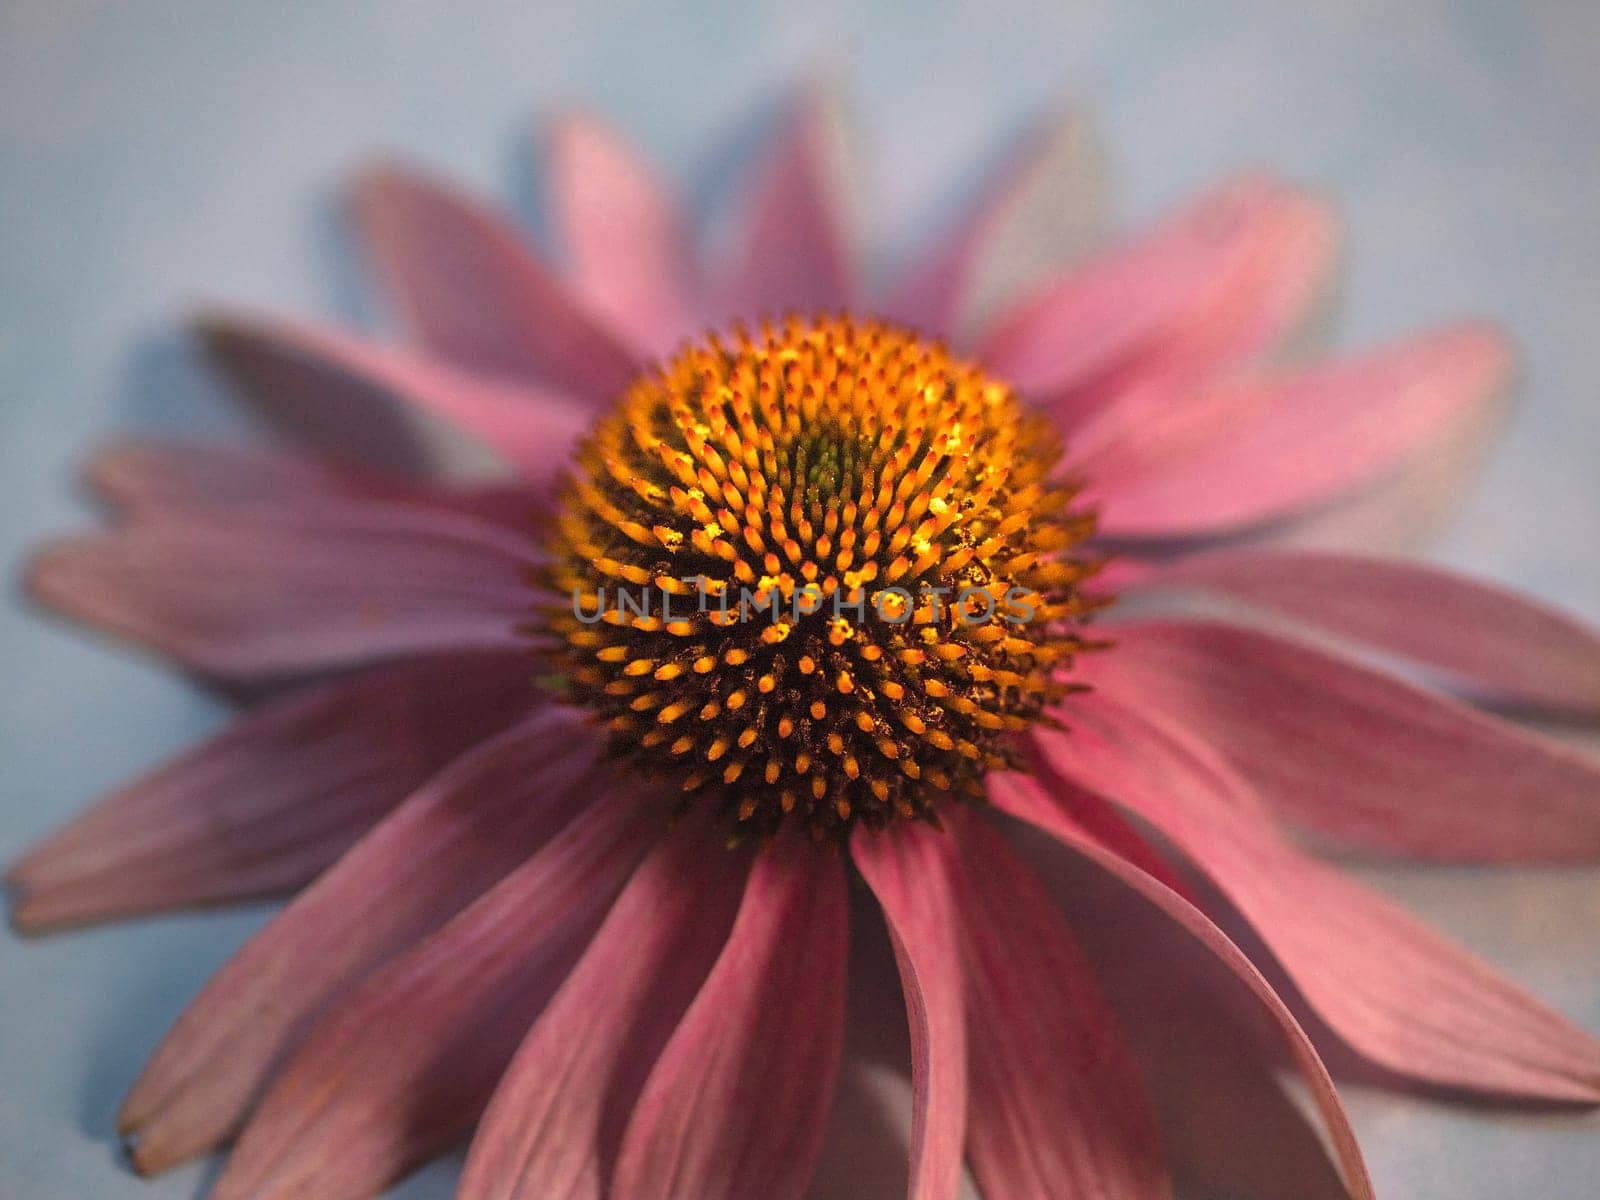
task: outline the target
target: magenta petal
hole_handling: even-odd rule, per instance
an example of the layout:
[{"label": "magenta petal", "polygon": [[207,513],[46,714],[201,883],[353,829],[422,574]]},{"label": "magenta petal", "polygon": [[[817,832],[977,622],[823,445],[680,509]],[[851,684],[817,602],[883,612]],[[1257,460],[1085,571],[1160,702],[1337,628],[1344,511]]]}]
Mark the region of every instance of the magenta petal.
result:
[{"label": "magenta petal", "polygon": [[348,501],[375,500],[418,505],[480,517],[521,528],[528,528],[538,516],[543,497],[523,483],[463,486],[413,480],[391,474],[366,471],[306,455],[252,445],[195,443],[136,437],[110,446],[93,456],[86,471],[89,488],[121,518],[146,521],[190,514],[206,515],[232,510],[265,512],[284,509],[315,509]]},{"label": "magenta petal", "polygon": [[1196,330],[1196,314],[1207,315],[1206,302],[1279,244],[1285,212],[1294,213],[1308,203],[1302,195],[1276,180],[1247,175],[1227,182],[1144,236],[1106,252],[1087,265],[1045,285],[1001,315],[979,344],[979,357],[1013,386],[1036,395],[1058,398],[1071,389],[1087,387],[1178,333]]},{"label": "magenta petal", "polygon": [[968,1039],[960,945],[959,866],[954,839],[919,823],[906,822],[883,833],[859,832],[850,841],[853,860],[883,909],[901,978],[911,1036],[913,1111],[908,1200],[954,1200],[960,1184],[964,1141],[968,1116]]},{"label": "magenta petal", "polygon": [[648,168],[614,131],[594,119],[573,115],[558,123],[553,132],[550,161],[553,204],[570,257],[569,280],[578,297],[648,357],[663,355],[694,330],[697,319],[697,287],[684,222],[670,197]]},{"label": "magenta petal", "polygon": [[740,237],[735,264],[718,291],[718,307],[726,316],[748,321],[790,312],[811,313],[836,310],[851,304],[855,288],[851,253],[843,226],[841,184],[832,174],[828,151],[826,118],[821,97],[807,94],[796,101],[783,116],[745,200],[740,219]]},{"label": "magenta petal", "polygon": [[591,418],[582,396],[531,383],[508,383],[458,370],[432,359],[372,343],[331,328],[277,319],[214,315],[200,329],[209,351],[241,388],[278,422],[323,451],[357,463],[368,462],[373,421],[400,404],[428,413],[474,436],[497,453],[533,487],[548,487],[565,469],[571,449]]},{"label": "magenta petal", "polygon": [[663,800],[606,782],[607,791],[532,857],[430,937],[377,971],[321,1019],[275,1078],[232,1154],[210,1200],[290,1200],[317,1191],[336,1178],[340,1195],[371,1196],[468,1133],[530,1025],[580,956],[628,874],[662,826],[643,807]]},{"label": "magenta petal", "polygon": [[963,868],[960,910],[966,953],[965,981],[970,1044],[967,1150],[981,1193],[1013,1200],[1040,1200],[1065,1195],[1170,1198],[1171,1186],[1157,1129],[1135,1060],[1080,947],[1042,886],[995,831],[981,821],[951,818]]},{"label": "magenta petal", "polygon": [[1503,336],[1484,326],[1465,325],[1410,340],[1391,348],[1286,379],[1253,380],[1224,385],[1181,404],[1148,405],[1135,400],[1107,408],[1077,432],[1072,468],[1090,482],[1086,494],[1100,503],[1100,531],[1108,537],[1172,537],[1229,533],[1291,516],[1330,501],[1396,470],[1498,401],[1509,383],[1512,360]]},{"label": "magenta petal", "polygon": [[526,621],[532,588],[525,578],[537,555],[526,536],[472,517],[403,505],[351,503],[265,513],[176,516],[48,546],[31,564],[29,583],[36,598],[66,615],[162,651],[195,671],[230,680],[255,681],[335,668],[388,657],[477,649],[512,650],[526,643],[515,629]]},{"label": "magenta petal", "polygon": [[1001,810],[1039,827],[1077,853],[1095,863],[1174,921],[1246,986],[1282,1036],[1295,1065],[1327,1127],[1353,1200],[1373,1200],[1372,1186],[1352,1126],[1325,1067],[1308,1036],[1268,982],[1231,940],[1191,903],[1140,868],[1110,850],[1052,798],[1036,779],[1013,772],[994,776],[988,789],[992,800]]},{"label": "magenta petal", "polygon": [[307,1023],[383,962],[425,937],[504,877],[564,824],[580,804],[599,748],[571,713],[553,710],[531,718],[460,758],[391,814],[229,960],[176,1023],[134,1086],[119,1115],[119,1129],[132,1139],[134,1163],[143,1171],[158,1170],[215,1147],[236,1129],[282,1056],[304,1035]]},{"label": "magenta petal", "polygon": [[1009,296],[1048,272],[1076,264],[1101,234],[1104,185],[1098,146],[1081,113],[1054,114],[1036,124],[986,180],[950,229],[941,231],[913,260],[877,309],[889,318],[941,337],[958,338],[968,318],[979,317],[993,304],[997,290]]},{"label": "magenta petal", "polygon": [[1331,553],[1248,551],[1188,557],[1151,575],[1144,586],[1194,588],[1230,597],[1441,672],[1485,700],[1573,714],[1600,712],[1600,633],[1570,616],[1504,588],[1416,562]]},{"label": "magenta petal", "polygon": [[1600,858],[1600,759],[1336,656],[1260,632],[1213,622],[1173,621],[1118,625],[1114,652],[1080,659],[1084,681],[1116,688],[1120,697],[1187,730],[1220,754],[1263,802],[1301,826],[1342,846],[1422,858],[1491,861],[1594,861]]},{"label": "magenta petal", "polygon": [[211,739],[109,796],[23,856],[7,873],[18,898],[13,920],[28,932],[119,916],[280,893],[309,883],[413,790],[471,745],[495,734],[528,707],[528,665],[521,655],[447,657],[379,669],[311,687],[267,702]]},{"label": "magenta petal", "polygon": [[356,214],[386,288],[400,314],[424,346],[467,369],[512,380],[553,385],[600,403],[625,386],[638,365],[633,355],[578,306],[573,296],[536,260],[520,235],[500,218],[454,190],[415,171],[392,165],[373,169],[363,178],[356,195]]},{"label": "magenta petal", "polygon": [[[1053,767],[1073,783],[1120,803],[1150,823],[1203,871],[1259,934],[1314,1011],[1355,1052],[1386,1069],[1429,1085],[1486,1095],[1600,1104],[1600,1043],[1481,963],[1354,881],[1295,850],[1263,818],[1245,785],[1201,742],[1138,711],[1138,686],[1131,700],[1111,669],[1101,668],[1095,692],[1070,705],[1072,733],[1040,732],[1038,736]],[[1282,742],[1282,755],[1295,754],[1293,742]]]},{"label": "magenta petal", "polygon": [[714,968],[651,1072],[627,1126],[609,1194],[617,1200],[747,1200],[799,1200],[805,1193],[825,1130],[843,1041],[849,911],[844,871],[835,852],[793,837],[761,854],[751,872],[734,926]]},{"label": "magenta petal", "polygon": [[492,1099],[473,1142],[457,1194],[463,1200],[599,1200],[628,1115],[650,1071],[722,951],[736,911],[749,860],[746,854],[727,850],[715,832],[696,825],[676,827],[637,869],[581,960],[522,1043]]}]

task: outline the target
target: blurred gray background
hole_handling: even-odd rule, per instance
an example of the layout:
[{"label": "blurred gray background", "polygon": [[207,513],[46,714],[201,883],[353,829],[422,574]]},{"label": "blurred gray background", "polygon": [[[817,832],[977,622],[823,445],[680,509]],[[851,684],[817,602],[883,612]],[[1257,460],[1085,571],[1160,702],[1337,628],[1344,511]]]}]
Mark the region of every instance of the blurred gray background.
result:
[{"label": "blurred gray background", "polygon": [[[209,297],[351,317],[360,308],[331,229],[330,204],[351,169],[379,149],[399,149],[531,211],[531,143],[538,116],[576,104],[615,119],[686,187],[777,88],[819,68],[842,82],[872,159],[864,232],[899,246],[1041,102],[1080,99],[1096,113],[1112,155],[1116,199],[1129,219],[1151,215],[1229,168],[1264,163],[1331,193],[1348,223],[1342,337],[1367,342],[1452,316],[1481,312],[1510,326],[1526,358],[1525,396],[1486,476],[1437,554],[1600,619],[1600,6],[1589,0],[1522,3],[1352,0],[1208,4],[1096,0],[1080,3],[695,3],[460,4],[437,0],[339,5],[10,0],[0,3],[0,560],[9,578],[30,544],[84,520],[71,472],[82,449],[127,426],[206,429],[229,421],[173,334],[182,318]],[[208,1175],[202,1166],[143,1184],[119,1166],[108,1132],[119,1096],[182,1004],[267,910],[149,921],[28,944],[0,934],[0,1197],[190,1197]],[[24,611],[10,586],[0,620],[0,856],[7,859],[98,792],[217,725],[220,709],[137,655],[102,645]],[[1473,1113],[1352,1090],[1351,1099],[1382,1193],[1398,1197],[1587,1197],[1600,1174],[1600,1117]],[[1588,1025],[1600,1029],[1600,873],[1385,870],[1365,874]],[[402,1189],[410,1197],[446,1197],[454,1167],[445,1163]]]}]

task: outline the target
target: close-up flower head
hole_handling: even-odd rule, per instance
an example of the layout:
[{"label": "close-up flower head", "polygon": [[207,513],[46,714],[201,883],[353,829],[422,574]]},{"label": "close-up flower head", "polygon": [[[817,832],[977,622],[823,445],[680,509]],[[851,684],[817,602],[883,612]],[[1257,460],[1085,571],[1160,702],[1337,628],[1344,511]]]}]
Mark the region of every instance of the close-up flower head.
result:
[{"label": "close-up flower head", "polygon": [[[208,366],[262,426],[259,434],[87,430],[96,527],[40,539],[18,568],[32,606],[150,652],[236,709],[222,728],[99,798],[17,853],[6,871],[19,965],[61,931],[177,910],[283,898],[177,1013],[93,1138],[116,1138],[139,1176],[219,1154],[201,1191],[215,1200],[359,1200],[460,1149],[461,1200],[1372,1198],[1376,1189],[1347,1090],[1570,1124],[1600,1102],[1600,1039],[1472,950],[1414,916],[1358,859],[1577,871],[1600,858],[1600,756],[1566,735],[1600,723],[1600,633],[1578,616],[1508,586],[1405,555],[1449,513],[1502,425],[1520,356],[1490,319],[1410,320],[1326,347],[1330,284],[1341,253],[1333,199],[1264,168],[1236,172],[1150,220],[1106,228],[1094,178],[1104,151],[1080,112],[1043,111],[975,170],[966,203],[899,257],[857,236],[827,97],[800,86],[784,92],[707,230],[664,170],[612,123],[570,110],[542,114],[539,229],[401,153],[355,172],[343,207],[376,301],[360,320],[239,300],[204,303],[190,328]],[[52,1018],[13,1008],[6,1040]],[[1531,889],[1529,927],[1562,921]],[[1593,983],[1596,945],[1570,969]]]}]

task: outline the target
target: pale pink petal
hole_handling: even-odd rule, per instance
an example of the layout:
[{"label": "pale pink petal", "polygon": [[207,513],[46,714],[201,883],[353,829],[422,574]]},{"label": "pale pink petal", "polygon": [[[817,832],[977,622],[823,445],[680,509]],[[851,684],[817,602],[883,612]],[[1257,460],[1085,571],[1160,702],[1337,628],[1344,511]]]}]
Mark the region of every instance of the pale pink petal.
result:
[{"label": "pale pink petal", "polygon": [[1411,556],[1426,553],[1461,514],[1465,500],[1500,444],[1512,412],[1515,386],[1462,414],[1459,420],[1422,452],[1355,491],[1282,522],[1262,526],[1229,541],[1237,548],[1249,546]]},{"label": "pale pink petal", "polygon": [[1115,538],[1219,535],[1286,518],[1330,501],[1396,471],[1496,403],[1510,381],[1512,359],[1504,338],[1487,326],[1463,325],[1291,378],[1251,380],[1222,385],[1183,404],[1133,402],[1105,409],[1076,435],[1071,466],[1088,484],[1085,497],[1099,503],[1101,534]]},{"label": "pale pink petal", "polygon": [[[1072,733],[1041,732],[1038,736],[1052,765],[1066,779],[1126,806],[1156,829],[1203,872],[1257,932],[1315,1013],[1355,1052],[1378,1066],[1429,1085],[1476,1094],[1566,1102],[1600,1103],[1600,1043],[1481,963],[1357,883],[1294,849],[1263,817],[1246,787],[1203,742],[1138,710],[1140,683],[1125,691],[1113,668],[1102,667],[1095,691],[1070,705]],[[1293,742],[1285,742],[1280,753],[1295,754]]]},{"label": "pale pink petal", "polygon": [[[1068,440],[1075,448],[1097,436],[1109,424],[1118,429],[1148,420],[1160,424],[1168,409],[1192,405],[1194,394],[1290,348],[1326,294],[1337,247],[1336,223],[1330,208],[1311,196],[1287,192],[1274,207],[1259,216],[1251,247],[1214,278],[1184,320],[1122,368],[1086,388],[1067,388],[1044,400],[1054,418],[1069,430]],[[1109,421],[1112,411],[1122,416],[1120,424]]]},{"label": "pale pink petal", "polygon": [[1214,622],[1173,621],[1116,626],[1114,650],[1077,661],[1082,680],[1098,687],[1113,682],[1147,711],[1171,719],[1217,751],[1265,804],[1314,833],[1345,847],[1442,860],[1579,862],[1600,860],[1600,759],[1347,660],[1262,632]]},{"label": "pale pink petal", "polygon": [[1149,232],[1048,283],[1003,313],[979,343],[978,356],[1011,385],[1060,407],[1063,417],[1078,412],[1071,393],[1101,382],[1176,335],[1203,337],[1221,327],[1247,352],[1261,339],[1244,331],[1276,329],[1278,306],[1266,302],[1260,288],[1240,290],[1241,276],[1252,271],[1266,278],[1289,252],[1288,278],[1304,274],[1299,262],[1307,256],[1297,229],[1312,202],[1280,181],[1258,176],[1234,178]]},{"label": "pale pink petal", "polygon": [[959,908],[965,948],[965,979],[970,1045],[967,1150],[981,1193],[1015,1200],[1063,1195],[1170,1198],[1171,1186],[1160,1141],[1136,1063],[1074,937],[1042,886],[993,829],[966,813],[949,817],[963,867]]},{"label": "pale pink petal", "polygon": [[884,833],[858,832],[850,841],[853,860],[883,909],[901,978],[910,1030],[913,1102],[908,1200],[954,1200],[959,1186],[968,1115],[968,1038],[960,938],[960,866],[954,839],[921,823],[904,822]]},{"label": "pale pink petal", "polygon": [[500,526],[461,515],[402,505],[352,503],[263,514],[230,513],[137,523],[111,533],[72,539],[45,548],[31,565],[29,584],[35,596],[57,611],[161,651],[201,673],[237,681],[261,680],[340,667],[381,658],[470,649],[511,650],[527,644],[516,628],[526,622],[534,593],[526,577],[537,556],[529,538]]},{"label": "pale pink petal", "polygon": [[648,167],[614,131],[595,119],[571,115],[554,126],[549,160],[553,206],[571,260],[568,277],[579,298],[648,357],[663,355],[694,330],[698,316],[697,287],[685,224],[672,198]]},{"label": "pale pink petal", "polygon": [[299,1041],[311,1020],[389,958],[420,941],[504,877],[554,834],[590,796],[584,790],[600,748],[569,711],[552,709],[512,728],[462,757],[407,800],[230,959],[177,1021],[123,1104],[117,1126],[131,1140],[133,1162],[142,1172],[156,1171],[213,1148],[235,1131],[283,1055]]},{"label": "pale pink petal", "polygon": [[843,1040],[849,911],[845,876],[838,853],[796,836],[763,852],[752,869],[734,926],[714,968],[651,1072],[626,1129],[609,1194],[617,1200],[747,1200],[797,1200],[804,1195],[825,1132]]},{"label": "pale pink petal", "polygon": [[738,216],[740,239],[733,267],[718,289],[718,308],[729,317],[752,321],[789,312],[810,313],[836,310],[852,303],[855,287],[851,252],[843,225],[841,185],[830,171],[825,113],[820,96],[806,94],[784,113]]},{"label": "pale pink petal", "polygon": [[386,500],[424,505],[472,514],[526,528],[535,521],[542,497],[526,484],[459,487],[345,466],[333,461],[284,450],[252,445],[194,443],[142,437],[127,439],[98,451],[87,464],[86,479],[94,494],[121,516],[147,520],[157,515],[188,512],[309,507],[346,500]]},{"label": "pale pink petal", "polygon": [[232,1154],[210,1200],[284,1200],[335,1190],[342,1196],[371,1196],[468,1133],[524,1035],[581,954],[639,857],[662,830],[670,799],[606,780],[606,791],[536,854],[426,940],[373,974],[320,1020],[274,1079]]},{"label": "pale pink petal", "polygon": [[537,703],[524,655],[446,656],[383,668],[321,684],[266,702],[220,734],[109,796],[18,860],[6,877],[17,897],[12,920],[26,932],[182,906],[223,902],[289,891],[309,883],[407,795],[467,748],[492,736]]},{"label": "pale pink petal", "polygon": [[1351,1124],[1326,1069],[1308,1036],[1271,986],[1238,947],[1197,908],[1167,886],[1104,845],[1055,800],[1035,778],[1008,771],[991,777],[989,795],[999,809],[1037,826],[1097,865],[1171,919],[1246,987],[1282,1037],[1298,1072],[1325,1124],[1353,1200],[1373,1200],[1372,1185]]},{"label": "pale pink petal", "polygon": [[726,849],[717,832],[697,823],[675,829],[638,868],[581,960],[528,1034],[495,1092],[472,1145],[457,1194],[463,1200],[598,1200],[607,1194],[607,1181],[628,1115],[654,1063],[712,969],[732,925],[749,862],[748,854]]},{"label": "pale pink petal", "polygon": [[565,470],[574,444],[590,422],[590,411],[580,396],[536,383],[507,383],[461,371],[420,355],[372,343],[331,328],[280,319],[218,314],[208,318],[199,329],[209,351],[231,378],[280,425],[329,454],[358,463],[367,462],[373,418],[404,404],[434,416],[482,441],[512,466],[534,488],[546,488]]},{"label": "pale pink petal", "polygon": [[1048,273],[1077,263],[1102,234],[1105,182],[1096,140],[1081,113],[1051,114],[1035,124],[985,179],[952,228],[941,230],[909,265],[877,309],[887,317],[936,336],[958,338],[971,318],[980,318],[994,305],[996,291],[1010,296]]},{"label": "pale pink petal", "polygon": [[1488,700],[1576,714],[1600,712],[1600,634],[1574,617],[1501,587],[1420,563],[1395,559],[1313,552],[1244,551],[1187,557],[1155,573],[1144,586],[1201,590],[1231,598],[1435,670]]},{"label": "pale pink petal", "polygon": [[596,321],[534,256],[519,232],[475,201],[415,171],[390,164],[369,170],[356,191],[356,214],[387,291],[403,320],[424,346],[464,368],[494,376],[566,389],[599,404],[624,387],[638,366],[634,356]]}]

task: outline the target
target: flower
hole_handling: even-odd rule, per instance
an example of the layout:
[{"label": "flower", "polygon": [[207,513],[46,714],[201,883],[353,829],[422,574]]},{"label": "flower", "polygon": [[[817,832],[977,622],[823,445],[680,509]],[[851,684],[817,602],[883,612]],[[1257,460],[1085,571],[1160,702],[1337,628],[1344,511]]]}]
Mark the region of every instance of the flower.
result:
[{"label": "flower", "polygon": [[[135,441],[98,456],[90,480],[118,514],[111,530],[46,548],[29,575],[40,600],[256,700],[229,730],[104,800],[13,866],[14,921],[28,932],[187,905],[299,893],[203,990],[153,1056],[119,1117],[137,1169],[152,1172],[238,1139],[213,1194],[224,1199],[370,1195],[474,1129],[461,1196],[800,1197],[825,1133],[844,1045],[849,928],[867,945],[879,910],[905,995],[913,1088],[909,1194],[953,1197],[965,1161],[986,1196],[1168,1196],[1195,1148],[1162,1100],[1161,1011],[1209,1011],[1220,979],[1274,1038],[1313,1100],[1333,1161],[1272,1087],[1254,1041],[1213,1061],[1204,1111],[1260,1102],[1297,1155],[1295,1186],[1371,1196],[1367,1173],[1319,1048],[1397,1083],[1481,1099],[1600,1102],[1600,1043],[1302,847],[1302,834],[1338,848],[1445,861],[1593,861],[1600,853],[1600,762],[1447,694],[1590,718],[1600,711],[1600,638],[1571,619],[1498,588],[1405,560],[1289,545],[1292,537],[1481,423],[1508,378],[1511,356],[1495,331],[1465,324],[1329,365],[1289,367],[1266,357],[1306,317],[1333,257],[1332,219],[1316,199],[1265,175],[1235,179],[1133,240],[1029,264],[1038,278],[983,317],[972,309],[1004,247],[1083,144],[1075,127],[1044,127],[892,288],[861,299],[813,104],[788,113],[746,202],[742,243],[725,269],[703,272],[659,183],[609,132],[578,118],[558,127],[549,173],[569,263],[556,273],[500,219],[413,171],[386,166],[363,179],[356,211],[407,345],[276,319],[217,315],[202,333],[222,369],[310,449],[268,450]],[[406,410],[466,430],[512,468],[493,482],[453,480],[429,456]],[[1023,854],[1078,872],[1062,907]],[[1169,601],[1185,594],[1228,605],[1217,617]]]}]

